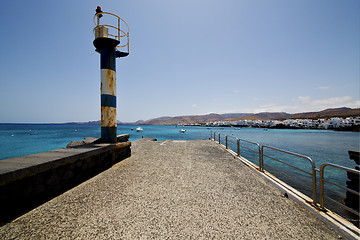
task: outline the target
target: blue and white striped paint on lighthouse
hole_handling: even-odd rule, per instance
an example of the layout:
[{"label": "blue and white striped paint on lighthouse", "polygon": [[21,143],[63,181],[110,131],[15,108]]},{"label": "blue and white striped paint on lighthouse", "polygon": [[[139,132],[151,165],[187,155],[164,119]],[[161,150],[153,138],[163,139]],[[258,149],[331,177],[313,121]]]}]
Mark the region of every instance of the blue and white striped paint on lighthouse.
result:
[{"label": "blue and white striped paint on lighthouse", "polygon": [[120,43],[117,40],[109,38],[101,38],[103,37],[94,39],[94,44],[97,50],[100,54],[101,83],[101,138],[102,142],[111,143],[115,143],[117,139],[117,125],[116,102],[116,46]]},{"label": "blue and white striped paint on lighthouse", "polygon": [[116,59],[115,48],[104,48],[100,50],[101,58],[101,137],[104,142],[116,142],[117,130],[117,125],[116,102]]}]

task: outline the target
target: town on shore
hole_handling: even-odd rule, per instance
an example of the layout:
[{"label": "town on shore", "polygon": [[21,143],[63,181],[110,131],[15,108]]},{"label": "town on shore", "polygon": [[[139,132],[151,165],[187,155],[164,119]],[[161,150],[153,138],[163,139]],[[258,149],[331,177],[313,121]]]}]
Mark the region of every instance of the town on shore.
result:
[{"label": "town on shore", "polygon": [[[248,113],[229,113],[221,114],[211,113],[204,115],[198,115],[176,116],[175,117],[165,116],[147,120],[145,121],[141,120],[127,123],[118,121],[118,125],[178,125],[195,126],[218,127],[249,127],[272,128],[286,128],[295,129],[299,128],[316,129],[329,129],[343,131],[360,131],[360,108],[355,108],[355,109],[344,107],[339,108],[331,108],[316,112],[308,112],[291,114],[283,112],[264,112],[252,114]],[[86,123],[74,123],[77,124],[100,124],[100,121],[91,121]]]},{"label": "town on shore", "polygon": [[238,121],[218,121],[201,123],[189,124],[188,125],[198,126],[217,127],[248,127],[271,128],[286,128],[316,129],[326,129],[356,131],[360,131],[360,117],[350,117],[348,118],[335,117],[328,119],[297,119],[275,120],[246,120],[246,119]]}]

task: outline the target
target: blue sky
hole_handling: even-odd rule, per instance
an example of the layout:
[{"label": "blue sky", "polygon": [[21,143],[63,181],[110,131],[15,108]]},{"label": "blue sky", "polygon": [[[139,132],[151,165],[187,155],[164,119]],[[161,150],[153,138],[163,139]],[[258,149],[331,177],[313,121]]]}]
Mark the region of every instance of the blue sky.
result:
[{"label": "blue sky", "polygon": [[2,1],[0,52],[0,122],[59,122],[100,120],[100,79],[99,54],[94,51],[93,40],[93,17],[96,6],[100,5],[103,10],[119,15],[130,25],[130,54],[127,58],[117,59],[117,110],[118,120],[126,122],[165,116],[204,114],[209,113],[283,111],[290,113],[321,110],[334,107],[360,107],[360,49],[360,1],[356,0],[195,0],[132,0],[42,1],[38,0],[28,1]]}]

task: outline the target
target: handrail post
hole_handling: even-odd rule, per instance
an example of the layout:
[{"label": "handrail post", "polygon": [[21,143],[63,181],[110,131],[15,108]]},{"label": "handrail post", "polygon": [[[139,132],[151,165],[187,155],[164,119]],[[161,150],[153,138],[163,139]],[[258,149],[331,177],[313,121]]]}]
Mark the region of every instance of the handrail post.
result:
[{"label": "handrail post", "polygon": [[316,176],[316,171],[314,166],[312,166],[313,170],[312,176],[313,178],[313,204],[316,205],[317,203],[317,191]]},{"label": "handrail post", "polygon": [[218,134],[219,140],[219,144],[221,144],[220,137],[220,133]]},{"label": "handrail post", "polygon": [[323,164],[320,168],[320,207],[323,208],[324,208],[324,185],[323,176],[324,178],[323,174],[324,170],[323,172],[325,166],[327,165]]},{"label": "handrail post", "polygon": [[264,172],[264,146],[261,146],[260,150],[261,158],[261,171]]},{"label": "handrail post", "polygon": [[226,145],[226,149],[228,149],[228,137],[229,136],[225,135]]},{"label": "handrail post", "polygon": [[259,155],[259,163],[260,171],[263,172],[264,172],[263,163],[263,147],[260,147],[260,145],[258,145]]},{"label": "handrail post", "polygon": [[240,158],[240,139],[237,139],[237,154]]}]

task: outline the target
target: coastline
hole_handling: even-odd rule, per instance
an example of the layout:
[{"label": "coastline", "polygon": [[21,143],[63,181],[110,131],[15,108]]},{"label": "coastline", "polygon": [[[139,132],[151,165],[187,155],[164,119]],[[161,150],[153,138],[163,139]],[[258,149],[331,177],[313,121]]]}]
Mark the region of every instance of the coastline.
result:
[{"label": "coastline", "polygon": [[360,132],[360,125],[352,126],[348,127],[330,128],[324,129],[326,128],[307,127],[301,127],[283,126],[285,125],[279,126],[257,126],[237,125],[224,125],[210,126],[200,125],[202,126],[196,125],[186,124],[183,126],[196,126],[210,128],[218,127],[227,128],[254,128],[273,129],[302,129],[321,130],[326,130],[341,131]]},{"label": "coastline", "polygon": [[[356,125],[343,127],[334,128],[330,127],[329,128],[307,127],[302,127],[288,126],[281,124],[274,126],[263,126],[259,125],[253,126],[246,125],[222,124],[216,125],[194,124],[161,124],[131,123],[118,123],[118,126],[191,126],[211,128],[221,127],[222,128],[252,128],[275,129],[300,129],[323,130],[330,130],[337,131],[360,132],[360,125]],[[45,125],[96,125],[100,126],[100,123],[96,122],[69,122],[65,123],[0,123],[0,125],[38,125],[36,126]]]}]

